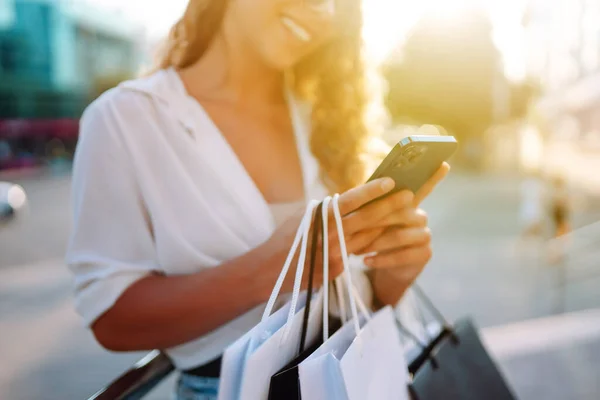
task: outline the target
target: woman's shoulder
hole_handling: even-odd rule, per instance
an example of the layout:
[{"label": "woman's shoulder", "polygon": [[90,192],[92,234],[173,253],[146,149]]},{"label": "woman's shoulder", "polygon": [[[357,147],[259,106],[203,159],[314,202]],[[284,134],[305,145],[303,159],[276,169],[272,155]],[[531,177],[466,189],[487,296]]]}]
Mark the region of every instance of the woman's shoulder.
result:
[{"label": "woman's shoulder", "polygon": [[104,135],[115,134],[126,131],[128,135],[147,133],[152,126],[159,126],[162,120],[170,116],[168,109],[169,99],[176,96],[167,70],[159,70],[153,74],[125,81],[113,88],[106,91],[88,105],[81,118],[81,134],[85,135],[98,133]]},{"label": "woman's shoulder", "polygon": [[166,101],[169,96],[168,76],[167,71],[161,70],[150,75],[124,81],[115,87],[108,90],[92,101],[85,111],[82,118],[87,118],[91,115],[99,115],[116,114],[124,116],[133,111],[137,112],[151,109],[156,101]]}]

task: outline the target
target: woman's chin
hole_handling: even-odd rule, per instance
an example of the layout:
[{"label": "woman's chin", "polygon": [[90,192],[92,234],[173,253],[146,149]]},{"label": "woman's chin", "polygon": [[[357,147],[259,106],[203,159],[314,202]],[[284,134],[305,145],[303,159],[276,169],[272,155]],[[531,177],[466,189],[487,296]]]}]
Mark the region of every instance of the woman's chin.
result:
[{"label": "woman's chin", "polygon": [[266,64],[271,68],[282,72],[288,70],[292,68],[299,63],[302,57],[292,52],[282,51],[275,54],[268,55],[265,59]]},{"label": "woman's chin", "polygon": [[287,71],[294,67],[297,63],[298,61],[295,59],[278,59],[276,60],[272,60],[267,64],[274,70],[276,70],[282,72]]}]

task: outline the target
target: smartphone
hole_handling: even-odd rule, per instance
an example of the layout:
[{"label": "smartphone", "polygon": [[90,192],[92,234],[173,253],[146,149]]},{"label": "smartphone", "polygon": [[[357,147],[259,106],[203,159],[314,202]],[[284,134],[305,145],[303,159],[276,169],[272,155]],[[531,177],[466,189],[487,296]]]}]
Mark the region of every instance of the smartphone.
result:
[{"label": "smartphone", "polygon": [[407,189],[415,193],[429,180],[440,167],[444,161],[448,160],[458,148],[458,141],[452,136],[414,135],[402,139],[392,150],[369,179],[369,181],[385,177],[390,177],[395,180],[396,185],[392,193]]}]

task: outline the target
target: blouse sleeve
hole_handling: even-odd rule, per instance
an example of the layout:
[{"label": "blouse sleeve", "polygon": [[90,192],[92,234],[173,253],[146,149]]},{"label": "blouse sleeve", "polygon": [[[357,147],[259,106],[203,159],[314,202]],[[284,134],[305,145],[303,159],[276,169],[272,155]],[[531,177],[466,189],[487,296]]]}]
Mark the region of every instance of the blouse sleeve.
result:
[{"label": "blouse sleeve", "polygon": [[136,127],[126,121],[136,121],[135,116],[127,116],[128,107],[122,107],[112,99],[100,98],[87,109],[80,122],[80,137],[75,156],[72,181],[73,223],[66,258],[67,265],[74,275],[75,301],[76,310],[83,318],[86,324],[91,325],[95,320],[112,307],[125,290],[135,282],[159,269],[157,265],[152,230],[133,169],[133,162],[127,154],[122,137]]}]

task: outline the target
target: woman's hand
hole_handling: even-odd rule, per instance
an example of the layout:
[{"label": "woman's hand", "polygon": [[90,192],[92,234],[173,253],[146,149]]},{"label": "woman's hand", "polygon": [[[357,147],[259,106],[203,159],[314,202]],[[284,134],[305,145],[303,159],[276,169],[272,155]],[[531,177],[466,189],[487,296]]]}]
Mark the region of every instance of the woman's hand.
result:
[{"label": "woman's hand", "polygon": [[374,240],[371,244],[360,250],[358,254],[374,254],[365,258],[366,265],[372,268],[372,282],[378,300],[384,304],[395,304],[423,270],[432,256],[431,241],[431,234],[426,213],[418,208],[419,204],[432,192],[435,187],[449,172],[449,165],[445,163],[416,195],[411,205],[386,217],[387,221],[399,221],[396,225],[388,226],[382,234]]},{"label": "woman's hand", "polygon": [[[444,164],[413,198],[410,204],[405,204],[405,208],[400,208],[391,213],[380,223],[387,228],[367,246],[355,253],[361,255],[373,253],[377,254],[365,259],[366,264],[373,268],[400,268],[413,265],[424,267],[431,257],[430,243],[431,239],[431,232],[428,226],[427,214],[417,206],[432,192],[435,187],[449,172],[449,164]],[[410,192],[406,192],[406,196],[411,196]]]},{"label": "woman's hand", "polygon": [[408,267],[414,265],[423,266],[428,262],[431,257],[431,232],[427,224],[427,215],[423,210],[409,207],[396,213],[396,216],[404,222],[397,225],[386,228],[384,232],[369,245],[356,254],[361,255],[376,253],[374,255],[366,257],[365,262],[367,266],[378,269],[387,268],[399,268]]},{"label": "woman's hand", "polygon": [[[340,195],[339,206],[348,254],[357,254],[378,253],[371,259],[373,268],[403,267],[403,272],[411,276],[420,272],[431,256],[430,237],[426,214],[421,210],[417,210],[416,206],[425,198],[446,175],[449,170],[448,164],[444,164],[416,195],[408,191],[398,192],[379,199],[389,193],[395,187],[391,178],[382,178],[354,188]],[[328,218],[329,278],[333,279],[341,274],[343,267],[337,230],[332,208],[330,203]],[[285,238],[279,244],[281,249],[289,250],[291,241],[297,230],[304,208],[282,226],[272,239]],[[322,252],[320,239],[314,281],[322,283]],[[287,280],[286,288],[290,289],[294,276],[290,273]],[[304,282],[305,287],[309,277],[306,272]],[[307,254],[307,263],[310,258]]]},{"label": "woman's hand", "polygon": [[[448,174],[450,167],[445,162],[432,177],[422,187],[414,196],[410,191],[400,192],[369,204],[346,216],[344,226],[346,233],[352,234],[347,247],[349,253],[362,254],[391,250],[390,246],[395,244],[394,248],[412,246],[419,244],[427,244],[430,235],[427,226],[427,215],[421,210],[417,210],[418,206],[434,189],[437,185]],[[355,232],[354,228],[363,226],[363,231]],[[386,254],[388,260],[391,258]]]},{"label": "woman's hand", "polygon": [[[425,264],[430,257],[429,240],[430,235],[427,226],[427,219],[424,212],[415,210],[415,205],[421,202],[447,174],[449,166],[445,163],[440,169],[422,188],[415,196],[407,190],[386,196],[394,187],[394,181],[389,178],[379,179],[354,188],[340,195],[339,204],[348,254],[364,254],[368,252],[377,252],[380,258],[374,260],[374,267],[379,263],[389,265],[406,265],[397,263],[399,257],[415,264]],[[330,204],[328,223],[329,275],[332,280],[343,271],[343,267],[337,231],[332,209]],[[303,210],[299,212],[279,229],[286,234],[275,234],[274,238],[287,238],[282,243],[282,249],[289,250],[289,244],[298,226]],[[315,282],[322,282],[322,251],[320,245],[317,254],[317,264]],[[399,238],[404,245],[413,244],[412,248],[401,252],[397,251]],[[294,278],[290,276],[288,280],[289,285]]]},{"label": "woman's hand", "polygon": [[371,268],[370,275],[375,296],[379,304],[395,305],[421,273],[431,258],[432,254],[431,241],[431,232],[427,225],[427,214],[422,210],[411,207],[399,213],[404,215],[405,224],[387,228],[376,240],[358,254],[373,254],[365,257],[365,264]]},{"label": "woman's hand", "polygon": [[[367,246],[383,233],[392,220],[386,223],[385,218],[396,211],[408,207],[414,199],[411,193],[397,193],[386,197],[374,202],[372,201],[389,193],[394,187],[394,181],[389,178],[382,178],[352,189],[340,195],[338,202],[343,226],[347,251],[351,254]],[[337,228],[331,203],[328,210],[328,228],[329,274],[330,280],[334,279],[343,271],[343,267]],[[279,228],[271,238],[269,246],[273,246],[279,249],[279,253],[289,251],[292,241],[304,212],[303,208]],[[318,285],[322,280],[322,238],[320,238],[317,253],[314,282]],[[290,291],[295,274],[289,273],[284,288]],[[304,276],[304,286],[306,286],[308,278],[308,272]],[[309,243],[315,226],[313,225],[309,234]],[[311,249],[309,245],[308,253],[306,259],[308,264]]]}]

